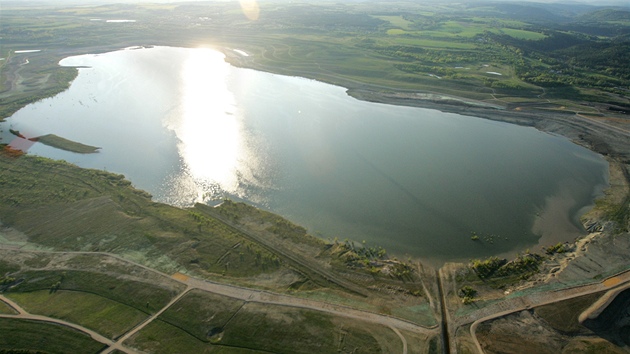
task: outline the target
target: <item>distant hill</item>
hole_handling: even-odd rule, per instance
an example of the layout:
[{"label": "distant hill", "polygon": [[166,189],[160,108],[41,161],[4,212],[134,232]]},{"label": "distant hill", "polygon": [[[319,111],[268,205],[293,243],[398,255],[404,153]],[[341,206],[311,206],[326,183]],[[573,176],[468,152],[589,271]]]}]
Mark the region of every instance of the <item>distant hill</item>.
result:
[{"label": "distant hill", "polygon": [[630,21],[630,10],[618,9],[612,9],[608,8],[599,10],[585,14],[575,19],[582,22],[590,22],[613,21]]}]

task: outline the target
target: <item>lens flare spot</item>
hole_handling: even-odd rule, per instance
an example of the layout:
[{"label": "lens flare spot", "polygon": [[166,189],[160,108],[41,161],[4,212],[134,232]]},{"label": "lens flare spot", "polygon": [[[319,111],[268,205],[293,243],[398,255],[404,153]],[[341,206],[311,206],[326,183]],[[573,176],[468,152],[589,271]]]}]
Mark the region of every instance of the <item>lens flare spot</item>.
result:
[{"label": "lens flare spot", "polygon": [[250,20],[254,21],[258,19],[260,14],[260,8],[256,0],[240,0],[240,5],[244,15]]}]

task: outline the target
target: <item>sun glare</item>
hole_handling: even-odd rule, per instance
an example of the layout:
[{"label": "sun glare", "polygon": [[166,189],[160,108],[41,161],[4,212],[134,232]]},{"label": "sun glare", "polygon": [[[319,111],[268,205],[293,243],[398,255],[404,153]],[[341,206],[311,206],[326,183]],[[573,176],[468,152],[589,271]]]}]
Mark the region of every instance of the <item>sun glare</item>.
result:
[{"label": "sun glare", "polygon": [[236,171],[242,144],[235,100],[233,95],[226,86],[226,78],[229,66],[223,61],[222,54],[208,49],[198,49],[190,52],[190,56],[184,64],[182,72],[182,82],[181,115],[173,127],[168,127],[175,131],[180,141],[178,148],[184,163],[190,175],[197,183],[219,185],[221,189],[229,192],[237,189],[238,183]]},{"label": "sun glare", "polygon": [[260,14],[260,8],[256,0],[239,0],[243,14],[250,20],[254,21],[258,19]]}]

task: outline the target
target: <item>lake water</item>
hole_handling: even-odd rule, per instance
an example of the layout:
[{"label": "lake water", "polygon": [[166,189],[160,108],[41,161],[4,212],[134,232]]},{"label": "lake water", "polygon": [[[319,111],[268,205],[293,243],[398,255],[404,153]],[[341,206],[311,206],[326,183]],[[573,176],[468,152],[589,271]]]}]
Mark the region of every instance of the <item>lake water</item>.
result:
[{"label": "lake water", "polygon": [[[66,58],[60,64],[67,66],[85,66],[68,91],[23,108],[4,123],[30,137],[51,133],[83,143],[103,147],[98,154],[80,155],[36,144],[28,152],[73,162],[83,167],[97,168],[125,174],[134,185],[153,194],[155,200],[181,206],[228,197],[266,208],[308,228],[311,233],[326,238],[350,239],[384,246],[391,253],[406,254],[439,261],[456,260],[512,252],[572,239],[583,232],[576,218],[607,185],[607,164],[603,158],[562,138],[529,128],[427,109],[392,106],[358,101],[344,94],[346,89],[310,80],[233,67],[223,61],[223,54],[212,50],[157,47]],[[481,235],[480,241],[471,241],[471,231]]]}]

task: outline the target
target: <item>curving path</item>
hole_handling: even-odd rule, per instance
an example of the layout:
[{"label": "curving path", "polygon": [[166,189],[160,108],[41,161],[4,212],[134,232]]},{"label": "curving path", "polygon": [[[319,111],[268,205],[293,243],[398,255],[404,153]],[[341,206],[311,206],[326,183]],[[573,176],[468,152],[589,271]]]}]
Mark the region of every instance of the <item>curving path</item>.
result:
[{"label": "curving path", "polygon": [[398,335],[401,340],[403,344],[403,354],[407,354],[408,349],[407,342],[405,338],[402,334],[397,328],[390,326],[391,329]]}]

